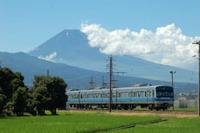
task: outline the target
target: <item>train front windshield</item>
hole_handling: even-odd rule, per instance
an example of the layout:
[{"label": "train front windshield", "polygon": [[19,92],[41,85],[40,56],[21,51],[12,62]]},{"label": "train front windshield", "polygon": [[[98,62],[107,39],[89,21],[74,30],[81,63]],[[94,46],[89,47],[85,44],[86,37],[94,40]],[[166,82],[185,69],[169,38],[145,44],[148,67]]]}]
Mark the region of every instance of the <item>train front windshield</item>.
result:
[{"label": "train front windshield", "polygon": [[168,86],[159,86],[161,87],[156,87],[156,96],[159,97],[173,97],[174,96],[174,92],[172,87]]}]

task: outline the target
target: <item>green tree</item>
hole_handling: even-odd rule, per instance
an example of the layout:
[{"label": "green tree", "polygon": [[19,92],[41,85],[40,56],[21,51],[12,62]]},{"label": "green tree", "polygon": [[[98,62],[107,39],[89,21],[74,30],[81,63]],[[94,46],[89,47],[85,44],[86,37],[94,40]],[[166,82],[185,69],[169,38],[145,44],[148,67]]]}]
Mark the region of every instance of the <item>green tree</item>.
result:
[{"label": "green tree", "polygon": [[23,80],[24,82],[24,78],[20,72],[16,72],[13,74],[16,76],[12,79],[11,84],[14,92],[15,91],[19,88],[17,87],[25,87]]},{"label": "green tree", "polygon": [[50,110],[53,116],[54,115],[56,114],[56,109],[59,108],[64,108],[66,105],[67,97],[65,93],[65,88],[66,90],[67,85],[63,79],[59,77],[42,76],[35,76],[34,83],[33,81],[34,87],[35,88],[36,88],[40,86],[46,87],[46,93],[44,94],[46,98],[46,106],[45,104],[46,109]]},{"label": "green tree", "polygon": [[5,104],[5,99],[6,99],[5,95],[1,94],[1,91],[0,93],[0,114],[2,114],[2,111]]},{"label": "green tree", "polygon": [[28,97],[27,88],[25,87],[20,87],[14,92],[13,97],[13,105],[14,111],[13,111],[17,116],[21,116],[23,115],[25,110],[27,106],[27,101]]},{"label": "green tree", "polygon": [[25,87],[24,82],[23,83],[24,78],[20,72],[14,72],[10,69],[8,68],[0,68],[0,92],[1,96],[0,96],[1,101],[0,110],[1,111],[8,105],[9,105],[9,108],[6,109],[9,110],[10,108],[10,105],[14,105],[13,104],[9,104],[13,102],[13,97],[15,92],[15,90],[16,92],[19,87]]},{"label": "green tree", "polygon": [[49,97],[48,105],[48,109],[50,110],[53,115],[56,115],[56,108],[64,108],[66,107],[66,103],[67,99],[65,88],[66,90],[67,85],[64,81],[64,80],[59,77],[52,77],[50,81],[47,85]]},{"label": "green tree", "polygon": [[47,88],[44,86],[40,86],[36,87],[33,91],[32,95],[33,99],[32,100],[32,104],[34,111],[37,111],[35,112],[39,115],[43,115],[45,114],[45,110],[47,102]]},{"label": "green tree", "polygon": [[6,101],[7,101],[11,100],[13,92],[13,88],[12,83],[11,83],[14,78],[15,80],[15,74],[10,70],[12,69],[6,68],[1,68],[0,71],[0,86],[2,90],[2,92],[6,97]]}]

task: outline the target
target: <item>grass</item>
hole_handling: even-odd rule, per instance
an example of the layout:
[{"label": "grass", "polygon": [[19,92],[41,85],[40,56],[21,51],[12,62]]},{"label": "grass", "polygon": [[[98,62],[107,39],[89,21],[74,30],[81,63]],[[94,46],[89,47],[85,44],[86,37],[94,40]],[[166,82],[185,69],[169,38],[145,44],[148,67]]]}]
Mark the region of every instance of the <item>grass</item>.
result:
[{"label": "grass", "polygon": [[77,133],[77,132],[81,133],[85,132],[86,133],[93,132],[98,130],[109,129],[117,127],[124,125],[153,120],[160,119],[159,117],[151,116],[147,117],[131,116],[125,116],[111,115],[104,113],[100,112],[94,113],[80,113],[76,112],[72,113],[66,113],[60,112],[60,115],[56,116],[39,116],[15,117],[11,117],[1,118],[0,121],[0,133],[37,133],[53,133],[57,132],[62,133]]},{"label": "grass", "polygon": [[93,133],[94,131],[110,129],[116,128],[121,126],[130,125],[136,125],[136,127],[120,130],[107,131],[110,133],[147,133],[145,132],[152,133],[191,133],[198,133],[200,130],[200,118],[196,117],[197,118],[180,118],[168,117],[166,121],[158,123],[150,124],[146,125],[142,123],[149,121],[159,120],[162,119],[158,116],[131,116],[111,115],[107,113],[99,112],[82,113],[80,112],[59,112],[59,116],[49,116],[51,115],[43,116],[37,116],[15,117],[4,117],[0,118],[0,133],[53,133],[57,132],[62,133]]},{"label": "grass", "polygon": [[197,108],[175,108],[175,111],[179,111],[192,112],[197,112]]},{"label": "grass", "polygon": [[133,133],[131,132],[138,133],[171,133],[199,133],[200,129],[199,124],[200,126],[200,118],[168,118],[168,121],[163,122],[155,124],[147,125],[138,125],[134,128],[119,131],[115,131],[115,133]]}]

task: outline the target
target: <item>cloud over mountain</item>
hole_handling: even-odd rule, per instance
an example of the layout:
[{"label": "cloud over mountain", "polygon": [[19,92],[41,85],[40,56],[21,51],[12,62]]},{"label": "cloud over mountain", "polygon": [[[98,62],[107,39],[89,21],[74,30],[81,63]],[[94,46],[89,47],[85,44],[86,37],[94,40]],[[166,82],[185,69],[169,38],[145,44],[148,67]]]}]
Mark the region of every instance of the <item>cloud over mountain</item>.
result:
[{"label": "cloud over mountain", "polygon": [[40,56],[37,58],[42,59],[49,61],[54,62],[54,60],[57,56],[57,52],[53,52],[52,54],[45,56]]},{"label": "cloud over mountain", "polygon": [[190,37],[183,34],[181,29],[175,26],[175,24],[171,24],[164,27],[159,27],[154,31],[143,29],[139,31],[131,31],[130,29],[118,30],[109,31],[97,24],[81,24],[81,31],[87,35],[91,47],[98,47],[102,53],[118,55],[129,55],[137,57],[157,63],[185,68],[190,69],[194,69],[194,65],[197,60],[191,56],[197,55],[198,47],[197,45],[192,44],[193,40],[200,39],[200,37]]}]

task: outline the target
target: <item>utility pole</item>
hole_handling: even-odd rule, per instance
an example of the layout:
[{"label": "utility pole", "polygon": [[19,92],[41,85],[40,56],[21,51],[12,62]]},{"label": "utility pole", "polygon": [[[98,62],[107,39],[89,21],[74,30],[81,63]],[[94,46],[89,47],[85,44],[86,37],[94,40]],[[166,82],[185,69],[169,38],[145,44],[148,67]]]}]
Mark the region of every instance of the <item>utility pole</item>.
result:
[{"label": "utility pole", "polygon": [[112,58],[112,54],[109,59],[109,63],[110,61],[109,66],[109,95],[110,93],[109,98],[109,112],[113,111],[112,110],[112,79],[113,69]]},{"label": "utility pole", "polygon": [[94,85],[93,87],[94,83],[93,78],[92,76],[89,82],[88,81],[89,87],[89,89],[94,89]]},{"label": "utility pole", "polygon": [[197,41],[193,42],[193,44],[197,44],[199,46],[198,51],[199,57],[198,55],[199,63],[199,67],[198,74],[199,72],[198,78],[199,82],[198,80],[198,116],[200,116],[200,41]]},{"label": "utility pole", "polygon": [[112,110],[112,88],[115,87],[115,82],[118,80],[114,80],[113,75],[113,73],[118,73],[116,74],[122,73],[123,74],[127,72],[113,72],[113,61],[112,54],[109,59],[109,112],[113,111]]},{"label": "utility pole", "polygon": [[[176,73],[176,71],[170,71],[171,77],[171,81],[172,85],[170,86],[174,87],[174,81],[173,78],[174,80],[173,75],[174,74]],[[173,111],[174,109],[174,101],[173,103]]]}]

